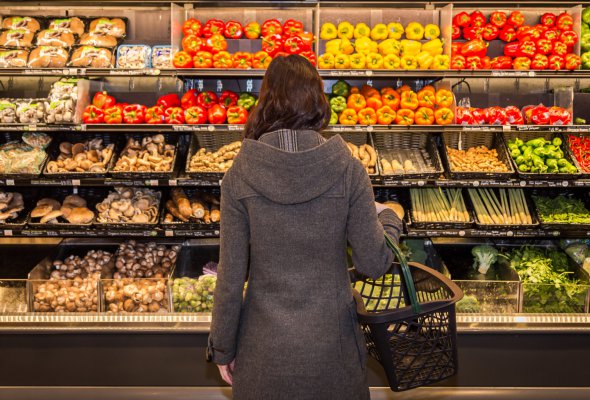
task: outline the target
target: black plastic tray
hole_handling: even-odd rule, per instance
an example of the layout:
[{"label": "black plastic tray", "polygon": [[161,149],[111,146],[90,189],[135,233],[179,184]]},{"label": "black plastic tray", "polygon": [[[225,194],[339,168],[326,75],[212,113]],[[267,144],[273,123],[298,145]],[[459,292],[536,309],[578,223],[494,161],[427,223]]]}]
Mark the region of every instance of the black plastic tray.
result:
[{"label": "black plastic tray", "polygon": [[[525,198],[529,211],[530,217],[531,215],[532,224],[485,224],[479,221],[478,216],[470,196],[468,192],[465,195],[466,200],[469,204],[474,220],[476,227],[482,229],[522,229],[535,228],[539,226],[539,222],[535,210],[534,205],[530,197],[525,194]],[[521,189],[504,189],[507,190],[523,190]],[[487,188],[493,190],[495,188]],[[478,189],[477,187],[472,189]]]},{"label": "black plastic tray", "polygon": [[545,222],[541,217],[533,196],[541,196],[554,198],[559,196],[573,198],[579,198],[590,212],[590,199],[587,192],[583,191],[583,192],[572,190],[557,190],[545,189],[543,190],[534,190],[531,194],[531,201],[536,217],[540,224],[541,228],[551,230],[579,230],[586,231],[590,230],[590,223],[585,223]]},{"label": "black plastic tray", "polygon": [[[406,214],[406,224],[409,229],[422,229],[433,230],[456,229],[467,229],[472,227],[474,223],[474,217],[469,205],[468,199],[465,198],[465,194],[461,189],[461,194],[463,198],[470,221],[462,222],[427,221],[415,221],[413,214],[413,208],[411,205],[410,192],[407,193],[407,202],[408,206]],[[442,188],[443,192],[447,189]]]},{"label": "black plastic tray", "polygon": [[38,190],[33,188],[26,188],[22,187],[14,188],[7,187],[2,190],[5,192],[17,192],[22,194],[24,203],[24,209],[20,212],[16,218],[4,223],[0,223],[0,229],[12,229],[21,228],[25,226],[27,222],[30,213],[33,208],[35,203],[34,199],[37,198],[37,194]]},{"label": "black plastic tray", "polygon": [[[168,229],[190,230],[208,232],[212,232],[219,231],[220,227],[219,222],[208,224],[191,221],[187,222],[183,222],[176,219],[172,222],[165,222],[164,219],[166,213],[168,213],[165,205],[167,200],[171,198],[171,191],[167,191],[161,202],[160,222],[160,226],[165,229],[170,228]],[[189,199],[196,193],[203,192],[211,193],[219,198],[220,194],[220,189],[215,189],[201,190],[193,188],[182,188]]]},{"label": "black plastic tray", "polygon": [[242,131],[229,131],[225,132],[195,132],[191,137],[189,149],[186,160],[185,169],[184,171],[187,176],[197,179],[209,182],[220,182],[223,178],[226,172],[208,172],[190,171],[189,169],[191,157],[200,149],[204,148],[209,152],[213,152],[226,145],[241,140]]},{"label": "black plastic tray", "polygon": [[[95,211],[95,218],[93,224],[97,229],[138,229],[153,229],[157,227],[160,219],[161,210],[162,206],[162,194],[160,190],[160,200],[158,206],[158,213],[154,222],[142,223],[127,223],[115,222],[117,223],[109,222],[98,222],[97,218],[98,212],[95,207],[92,211]],[[101,202],[107,197],[110,192],[114,191],[114,189],[107,191],[101,199],[97,201],[96,205]]]},{"label": "black plastic tray", "polygon": [[370,133],[361,131],[362,132],[322,132],[322,136],[327,139],[329,139],[334,136],[339,135],[345,142],[349,142],[357,146],[360,146],[366,144],[370,145],[377,153],[377,157],[374,174],[368,174],[373,184],[381,184],[382,180],[380,172],[379,160],[379,156],[373,137]]}]

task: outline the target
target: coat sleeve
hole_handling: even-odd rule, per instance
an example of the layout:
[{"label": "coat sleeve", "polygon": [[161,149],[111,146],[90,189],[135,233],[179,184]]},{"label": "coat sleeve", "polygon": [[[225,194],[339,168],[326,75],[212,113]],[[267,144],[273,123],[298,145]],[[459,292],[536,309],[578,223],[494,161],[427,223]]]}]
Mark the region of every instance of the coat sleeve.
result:
[{"label": "coat sleeve", "polygon": [[375,201],[371,183],[367,174],[362,169],[359,173],[357,168],[352,168],[355,170],[349,192],[349,210],[347,222],[347,237],[352,250],[352,260],[357,271],[370,278],[375,279],[383,275],[389,268],[394,258],[393,254],[386,245],[384,235],[386,231],[397,243],[402,229],[402,222],[392,210],[383,210],[378,217],[375,205]]},{"label": "coat sleeve", "polygon": [[215,363],[224,365],[229,363],[234,359],[236,350],[236,339],[238,332],[243,295],[243,290],[247,275],[249,259],[249,226],[247,212],[243,204],[235,198],[231,185],[231,180],[227,176],[222,183],[221,197],[220,246],[220,257],[213,309],[211,329],[209,339],[208,358]]}]

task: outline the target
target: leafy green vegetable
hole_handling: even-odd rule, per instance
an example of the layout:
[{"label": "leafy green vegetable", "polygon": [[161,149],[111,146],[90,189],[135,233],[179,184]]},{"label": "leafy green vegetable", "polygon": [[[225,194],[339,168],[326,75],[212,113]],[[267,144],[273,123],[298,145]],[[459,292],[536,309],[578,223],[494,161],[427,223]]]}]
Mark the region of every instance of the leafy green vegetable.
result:
[{"label": "leafy green vegetable", "polygon": [[456,305],[456,311],[459,313],[476,313],[480,312],[481,308],[480,304],[475,295],[465,295]]},{"label": "leafy green vegetable", "polygon": [[494,247],[486,245],[479,246],[475,246],[471,252],[474,257],[473,269],[474,268],[480,273],[485,275],[490,267],[495,263],[497,259],[498,251]]},{"label": "leafy green vegetable", "polygon": [[558,196],[554,198],[536,195],[532,197],[542,222],[559,223],[590,223],[590,212],[585,206],[582,200],[565,196]]}]

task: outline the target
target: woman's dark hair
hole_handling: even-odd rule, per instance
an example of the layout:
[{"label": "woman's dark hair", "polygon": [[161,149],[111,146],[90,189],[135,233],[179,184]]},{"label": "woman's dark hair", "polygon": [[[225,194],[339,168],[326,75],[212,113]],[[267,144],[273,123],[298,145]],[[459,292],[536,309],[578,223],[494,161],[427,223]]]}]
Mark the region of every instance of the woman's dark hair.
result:
[{"label": "woman's dark hair", "polygon": [[323,82],[317,71],[309,61],[300,55],[290,55],[276,57],[270,64],[262,82],[258,104],[251,113],[245,127],[244,134],[246,138],[257,140],[262,134],[280,129],[309,130],[320,131],[328,126],[331,114],[330,106],[323,92]]}]

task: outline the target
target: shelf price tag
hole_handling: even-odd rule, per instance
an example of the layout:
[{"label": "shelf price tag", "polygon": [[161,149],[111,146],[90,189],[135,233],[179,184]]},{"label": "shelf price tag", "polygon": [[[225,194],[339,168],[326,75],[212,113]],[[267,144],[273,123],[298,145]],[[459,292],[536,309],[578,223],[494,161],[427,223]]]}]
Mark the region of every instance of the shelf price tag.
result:
[{"label": "shelf price tag", "polygon": [[165,233],[165,237],[173,237],[174,235],[174,231],[170,230],[166,230]]},{"label": "shelf price tag", "polygon": [[13,231],[9,229],[5,230],[4,231],[4,236],[13,236]]},{"label": "shelf price tag", "polygon": [[246,90],[247,92],[251,92],[253,88],[253,81],[252,79],[248,79],[246,82]]},{"label": "shelf price tag", "polygon": [[169,180],[169,186],[177,186],[178,183],[176,179],[173,179]]},{"label": "shelf price tag", "polygon": [[160,181],[153,179],[155,180],[150,180],[145,183],[149,186],[158,186],[159,182]]},{"label": "shelf price tag", "polygon": [[73,179],[71,182],[72,186],[79,186],[81,185],[81,181],[78,179]]},{"label": "shelf price tag", "polygon": [[15,181],[12,179],[7,179],[6,182],[6,186],[13,186],[15,185]]}]

